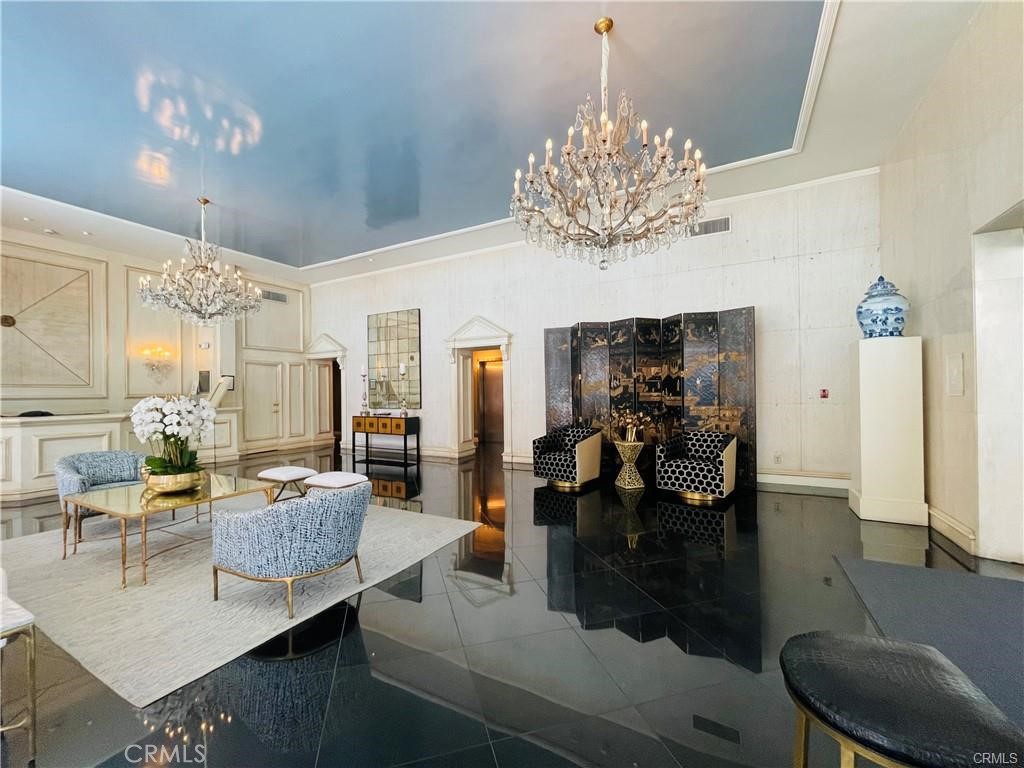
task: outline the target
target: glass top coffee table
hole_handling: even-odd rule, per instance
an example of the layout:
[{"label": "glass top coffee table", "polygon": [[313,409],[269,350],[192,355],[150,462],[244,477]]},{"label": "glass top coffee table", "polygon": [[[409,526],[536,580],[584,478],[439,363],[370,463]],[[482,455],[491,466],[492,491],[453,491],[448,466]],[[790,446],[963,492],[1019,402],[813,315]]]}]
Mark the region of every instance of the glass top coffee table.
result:
[{"label": "glass top coffee table", "polygon": [[[208,474],[202,485],[195,490],[169,494],[156,494],[143,483],[90,491],[66,496],[62,523],[67,531],[67,506],[76,506],[76,518],[81,508],[119,518],[121,554],[121,589],[127,586],[127,523],[138,519],[140,526],[142,583],[147,584],[147,568],[150,557],[147,538],[148,519],[150,515],[195,506],[197,522],[200,505],[207,504],[212,520],[212,504],[216,501],[253,493],[264,493],[268,505],[272,503],[277,484],[223,474]],[[152,556],[204,539],[190,538],[186,542],[161,550]],[[73,552],[77,552],[78,537],[76,532]]]}]

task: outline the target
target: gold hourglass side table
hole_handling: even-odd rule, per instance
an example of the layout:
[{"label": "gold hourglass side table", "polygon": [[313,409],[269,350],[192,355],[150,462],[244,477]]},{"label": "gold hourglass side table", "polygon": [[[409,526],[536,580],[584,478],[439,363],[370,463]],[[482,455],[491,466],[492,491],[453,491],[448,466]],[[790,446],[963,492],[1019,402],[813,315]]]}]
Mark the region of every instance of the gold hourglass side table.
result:
[{"label": "gold hourglass side table", "polygon": [[614,444],[623,463],[622,467],[615,481],[615,485],[621,488],[630,489],[644,488],[645,484],[636,467],[636,462],[645,444],[639,441],[614,440]]}]

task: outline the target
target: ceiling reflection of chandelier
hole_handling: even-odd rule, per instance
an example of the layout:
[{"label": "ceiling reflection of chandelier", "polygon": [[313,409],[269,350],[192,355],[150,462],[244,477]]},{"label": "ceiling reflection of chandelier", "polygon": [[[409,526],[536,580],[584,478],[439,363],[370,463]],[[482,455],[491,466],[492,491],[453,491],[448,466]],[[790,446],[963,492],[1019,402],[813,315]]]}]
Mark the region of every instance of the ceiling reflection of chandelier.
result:
[{"label": "ceiling reflection of chandelier", "polygon": [[[651,252],[680,238],[694,234],[704,213],[706,169],[699,148],[691,153],[691,140],[685,141],[683,158],[676,162],[671,145],[672,129],[666,130],[664,139],[655,135],[653,151],[648,144],[648,124],[634,112],[632,102],[622,90],[613,115],[609,115],[607,75],[609,55],[608,34],[613,25],[612,18],[600,18],[593,28],[602,37],[601,110],[597,111],[589,95],[578,108],[575,124],[569,128],[566,142],[561,148],[561,168],[552,163],[553,141],[547,139],[544,160],[538,169],[532,152],[527,173],[516,170],[510,213],[525,232],[527,242],[550,249],[558,255],[592,263],[606,270],[609,264]],[[641,138],[641,147],[635,153],[627,147],[631,139]],[[582,133],[582,147],[574,146],[575,133]]]},{"label": "ceiling reflection of chandelier", "polygon": [[227,264],[221,271],[219,246],[206,242],[206,207],[210,201],[203,196],[197,199],[201,206],[201,242],[186,239],[186,251],[188,258],[182,258],[180,268],[171,276],[170,271],[173,262],[169,260],[163,265],[163,273],[158,283],[154,285],[149,275],[139,278],[139,294],[144,304],[155,309],[166,309],[174,312],[190,323],[200,326],[211,326],[259,310],[262,302],[262,293],[260,288],[244,281],[239,271]]}]

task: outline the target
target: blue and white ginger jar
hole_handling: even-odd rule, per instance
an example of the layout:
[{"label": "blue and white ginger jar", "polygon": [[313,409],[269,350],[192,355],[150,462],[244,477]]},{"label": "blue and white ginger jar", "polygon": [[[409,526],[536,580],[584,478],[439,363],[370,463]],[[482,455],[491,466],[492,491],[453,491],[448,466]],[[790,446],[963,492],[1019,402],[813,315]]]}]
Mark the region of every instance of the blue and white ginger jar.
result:
[{"label": "blue and white ginger jar", "polygon": [[857,320],[865,338],[888,337],[902,336],[910,304],[908,300],[898,292],[894,284],[879,276],[877,281],[871,285],[865,294],[865,298],[858,304],[856,311]]}]

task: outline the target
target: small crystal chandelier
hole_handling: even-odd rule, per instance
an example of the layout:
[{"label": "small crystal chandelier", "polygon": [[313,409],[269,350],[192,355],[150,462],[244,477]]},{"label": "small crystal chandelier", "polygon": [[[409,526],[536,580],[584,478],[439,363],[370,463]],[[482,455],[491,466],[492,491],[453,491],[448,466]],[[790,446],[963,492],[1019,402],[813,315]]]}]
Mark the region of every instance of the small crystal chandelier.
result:
[{"label": "small crystal chandelier", "polygon": [[[544,162],[537,171],[534,154],[529,154],[527,174],[517,168],[509,213],[525,232],[527,242],[547,248],[562,256],[608,268],[610,263],[623,261],[695,233],[704,213],[706,169],[699,148],[691,153],[692,141],[686,139],[682,161],[675,161],[671,147],[672,129],[666,131],[664,141],[655,135],[653,152],[648,145],[648,122],[639,118],[624,90],[620,92],[615,115],[608,115],[608,90],[609,32],[614,24],[611,18],[599,18],[593,29],[602,36],[601,107],[599,114],[589,96],[578,108],[575,124],[569,128],[566,142],[561,148],[561,168],[552,163],[553,142],[547,139]],[[627,146],[630,140],[642,137],[641,148],[633,153]],[[582,131],[582,148],[574,146],[574,134]]]},{"label": "small crystal chandelier", "polygon": [[182,257],[180,268],[171,276],[170,271],[173,262],[169,259],[163,266],[163,274],[157,286],[152,285],[150,276],[139,277],[139,294],[144,304],[154,309],[165,309],[173,311],[192,324],[200,326],[210,326],[260,310],[262,289],[245,282],[240,272],[227,264],[221,273],[219,258],[221,247],[206,242],[206,207],[210,201],[203,196],[197,200],[201,206],[201,242],[186,239],[186,254],[191,260]]}]

